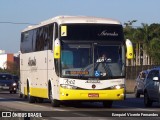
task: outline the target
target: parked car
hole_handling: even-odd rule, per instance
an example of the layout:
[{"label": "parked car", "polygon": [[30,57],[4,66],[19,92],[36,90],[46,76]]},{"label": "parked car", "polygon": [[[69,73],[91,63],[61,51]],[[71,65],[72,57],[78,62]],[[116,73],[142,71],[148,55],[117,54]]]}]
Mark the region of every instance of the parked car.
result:
[{"label": "parked car", "polygon": [[153,68],[148,74],[148,76],[147,76],[144,88],[144,103],[146,107],[151,107],[153,102],[160,102],[160,68]]},{"label": "parked car", "polygon": [[144,85],[146,78],[146,77],[148,74],[149,70],[144,70],[140,72],[136,80],[135,89],[134,87],[135,96],[136,98],[140,98],[141,97],[139,96],[144,94]]},{"label": "parked car", "polygon": [[17,85],[15,81],[13,80],[12,75],[13,74],[5,73],[0,73],[0,90],[5,90],[6,91],[7,90],[11,93],[16,93],[17,89]]}]

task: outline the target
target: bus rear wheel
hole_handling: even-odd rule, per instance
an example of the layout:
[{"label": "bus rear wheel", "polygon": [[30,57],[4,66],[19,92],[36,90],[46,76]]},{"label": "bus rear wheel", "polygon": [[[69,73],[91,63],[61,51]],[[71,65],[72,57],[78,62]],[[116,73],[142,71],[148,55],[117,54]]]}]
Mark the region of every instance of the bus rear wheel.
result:
[{"label": "bus rear wheel", "polygon": [[29,92],[27,98],[28,96],[28,102],[31,103],[35,103],[35,97],[29,95],[31,94]]},{"label": "bus rear wheel", "polygon": [[35,103],[35,97],[31,96],[30,93],[29,84],[27,84],[27,94],[28,102],[31,103]]},{"label": "bus rear wheel", "polygon": [[109,101],[103,101],[103,106],[106,108],[111,108],[112,106],[113,101],[107,100]]}]

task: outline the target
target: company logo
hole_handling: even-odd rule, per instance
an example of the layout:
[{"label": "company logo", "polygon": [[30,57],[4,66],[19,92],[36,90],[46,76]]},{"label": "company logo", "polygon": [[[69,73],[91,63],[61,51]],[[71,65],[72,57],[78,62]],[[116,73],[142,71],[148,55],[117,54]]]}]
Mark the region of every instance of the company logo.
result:
[{"label": "company logo", "polygon": [[118,36],[118,33],[114,32],[110,33],[112,32],[107,32],[107,30],[102,31],[99,35],[98,33],[98,36],[110,36],[114,37]]},{"label": "company logo", "polygon": [[29,56],[28,65],[31,66],[36,66],[36,61],[35,56],[32,60]]}]

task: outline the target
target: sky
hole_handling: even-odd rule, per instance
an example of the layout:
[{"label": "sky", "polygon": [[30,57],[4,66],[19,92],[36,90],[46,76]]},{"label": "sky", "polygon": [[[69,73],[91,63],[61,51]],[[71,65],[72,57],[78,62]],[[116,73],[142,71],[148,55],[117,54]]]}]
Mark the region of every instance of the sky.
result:
[{"label": "sky", "polygon": [[21,50],[20,49],[20,39],[21,31],[28,26],[30,25],[28,24],[12,24],[15,23],[27,23],[36,24],[53,17],[61,15],[87,16],[93,16],[97,17],[110,18],[118,20],[123,24],[128,21],[131,20],[136,20],[138,21],[132,25],[137,26],[141,26],[141,23],[145,23],[149,24],[156,23],[160,23],[160,0],[0,0],[0,50],[5,50],[7,54],[8,53],[16,53]]}]

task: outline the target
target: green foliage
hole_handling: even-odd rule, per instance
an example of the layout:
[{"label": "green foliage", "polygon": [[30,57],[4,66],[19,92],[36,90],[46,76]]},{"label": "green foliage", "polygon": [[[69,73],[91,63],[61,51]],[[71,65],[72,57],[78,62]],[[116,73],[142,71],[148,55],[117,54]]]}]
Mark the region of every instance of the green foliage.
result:
[{"label": "green foliage", "polygon": [[144,23],[143,22],[141,27],[134,28],[133,26],[132,26],[135,21],[136,23],[136,20],[132,20],[134,21],[128,21],[128,23],[124,23],[125,27],[124,25],[124,30],[125,38],[127,38],[131,40],[135,45],[136,43],[136,49],[139,44],[142,44],[143,46],[143,50],[145,50],[150,57],[151,57],[154,64],[160,64],[160,24],[156,23],[154,23],[150,25]]},{"label": "green foliage", "polygon": [[160,64],[160,39],[156,38],[153,38],[151,42],[150,43],[150,56],[151,56],[154,63],[156,64]]}]

